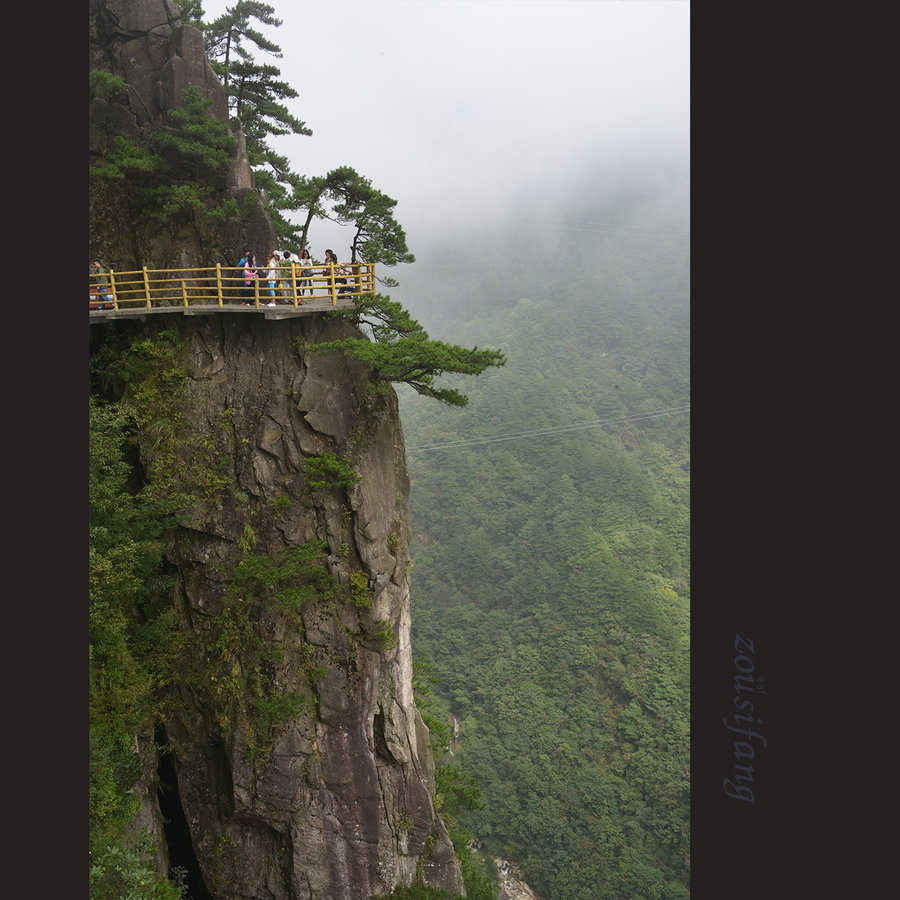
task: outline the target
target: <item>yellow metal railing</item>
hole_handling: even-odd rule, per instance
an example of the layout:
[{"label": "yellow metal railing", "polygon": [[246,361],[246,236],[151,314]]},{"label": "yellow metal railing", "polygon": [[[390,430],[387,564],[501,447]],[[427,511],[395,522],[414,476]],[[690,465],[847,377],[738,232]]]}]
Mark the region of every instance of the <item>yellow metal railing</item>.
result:
[{"label": "yellow metal railing", "polygon": [[140,309],[204,306],[226,307],[248,305],[260,308],[272,305],[289,305],[295,307],[324,300],[337,307],[339,301],[350,300],[375,291],[374,263],[348,263],[337,266],[319,264],[303,269],[310,275],[305,275],[297,269],[280,269],[280,278],[271,286],[264,266],[255,270],[256,276],[246,280],[244,267],[224,267],[163,270],[114,271],[90,276],[90,309]]}]

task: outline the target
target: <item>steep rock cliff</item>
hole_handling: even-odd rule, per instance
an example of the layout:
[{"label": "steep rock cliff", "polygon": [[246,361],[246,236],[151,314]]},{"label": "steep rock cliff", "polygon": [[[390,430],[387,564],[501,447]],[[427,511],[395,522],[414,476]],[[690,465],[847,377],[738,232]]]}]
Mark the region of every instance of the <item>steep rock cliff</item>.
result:
[{"label": "steep rock cliff", "polygon": [[[315,343],[344,336],[351,326],[321,314],[273,322],[256,315],[209,314],[191,317],[173,314],[91,325],[91,353],[120,352],[137,342],[146,347],[167,346],[169,356],[149,354],[141,375],[106,387],[109,398],[125,396],[138,413],[135,462],[142,480],[180,494],[182,515],[168,537],[165,557],[174,579],[173,669],[165,715],[134,745],[144,769],[136,787],[143,804],[133,828],[149,828],[159,839],[158,867],[192,866],[193,897],[360,900],[418,879],[462,894],[462,876],[445,828],[434,807],[434,765],[427,730],[414,703],[410,645],[408,478],[395,394],[374,388],[364,367],[342,357],[315,354]],[[118,133],[137,139],[145,125],[159,122],[191,86],[211,101],[210,114],[229,124],[238,141],[227,189],[237,199],[256,194],[238,122],[228,123],[225,95],[204,54],[202,33],[181,23],[172,0],[90,0],[90,66],[123,78],[128,88],[121,97],[94,97],[90,108],[91,143]],[[235,226],[212,260],[184,237],[159,228],[140,265],[234,264],[244,245],[263,253],[276,243],[264,202],[256,196],[255,213]],[[176,836],[172,825],[183,817],[187,837]],[[337,474],[314,464],[337,463]]]},{"label": "steep rock cliff", "polygon": [[[179,487],[192,501],[168,545],[167,558],[177,574],[175,596],[183,643],[168,716],[157,728],[169,745],[180,803],[206,889],[215,898],[292,898],[360,900],[421,878],[461,894],[463,881],[445,828],[433,805],[434,765],[428,734],[413,697],[410,628],[408,477],[394,390],[370,384],[365,368],[343,356],[315,354],[315,343],[344,337],[353,327],[324,315],[269,322],[262,317],[218,314],[193,317],[174,315],[91,327],[92,352],[165,336],[176,355],[169,370],[127,390],[158,399],[144,406],[138,444],[145,477],[174,468]],[[343,459],[359,477],[311,487],[312,460]],[[149,768],[140,823],[165,836]],[[311,547],[320,547],[321,572],[302,566],[276,571],[278,563]],[[266,569],[254,580],[243,571],[250,564]]]}]

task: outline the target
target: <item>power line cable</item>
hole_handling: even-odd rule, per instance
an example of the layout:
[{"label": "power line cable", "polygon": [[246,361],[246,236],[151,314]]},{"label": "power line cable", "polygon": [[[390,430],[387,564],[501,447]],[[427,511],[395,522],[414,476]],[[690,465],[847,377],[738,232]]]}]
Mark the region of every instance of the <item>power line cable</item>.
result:
[{"label": "power line cable", "polygon": [[687,404],[682,406],[667,408],[646,413],[632,414],[598,422],[586,423],[574,423],[566,425],[548,428],[509,433],[492,437],[462,440],[412,448],[407,448],[407,454],[500,442],[522,438],[558,434],[573,431],[600,427],[630,421],[637,421],[686,412],[691,407]]}]

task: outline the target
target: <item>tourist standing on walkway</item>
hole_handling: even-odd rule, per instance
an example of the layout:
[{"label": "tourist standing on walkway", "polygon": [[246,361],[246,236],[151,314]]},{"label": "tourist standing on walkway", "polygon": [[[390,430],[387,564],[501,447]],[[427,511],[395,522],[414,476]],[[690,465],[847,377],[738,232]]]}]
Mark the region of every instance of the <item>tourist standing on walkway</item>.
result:
[{"label": "tourist standing on walkway", "polygon": [[[332,249],[326,249],[326,266],[321,273],[326,277],[332,275],[336,276],[344,274],[344,269],[339,263],[337,258]],[[338,285],[346,285],[346,278],[334,277],[334,283]],[[339,290],[340,293],[344,292]]]},{"label": "tourist standing on walkway", "polygon": [[[313,262],[310,256],[308,249],[303,249],[301,254],[300,261],[302,279],[300,283],[303,288],[308,288],[311,297],[313,293],[312,282],[311,280],[314,274],[312,267]],[[302,297],[304,290],[299,291]]]},{"label": "tourist standing on walkway", "polygon": [[[335,276],[346,276],[351,274],[350,269],[339,263],[333,251],[329,249],[326,253],[328,260],[333,264]],[[337,290],[337,294],[343,294],[352,293],[352,289],[348,284],[348,279],[345,277],[334,277],[335,285],[340,285]]]},{"label": "tourist standing on walkway", "polygon": [[254,279],[258,279],[257,264],[256,258],[250,249],[246,249],[238,264],[242,270],[243,286],[242,295],[243,297],[241,306],[255,303]]},{"label": "tourist standing on walkway", "polygon": [[290,303],[293,299],[293,277],[294,261],[292,258],[291,251],[285,251],[283,257],[281,268],[282,290],[283,303]]},{"label": "tourist standing on walkway", "polygon": [[266,276],[267,284],[267,294],[270,298],[268,305],[272,307],[276,305],[275,297],[276,293],[276,286],[278,282],[280,261],[277,253],[267,253],[267,260]]},{"label": "tourist standing on walkway", "polygon": [[93,260],[89,268],[91,279],[92,288],[91,293],[92,297],[96,297],[99,309],[109,308],[113,308],[113,297],[110,286],[109,270],[103,266],[99,258]]}]

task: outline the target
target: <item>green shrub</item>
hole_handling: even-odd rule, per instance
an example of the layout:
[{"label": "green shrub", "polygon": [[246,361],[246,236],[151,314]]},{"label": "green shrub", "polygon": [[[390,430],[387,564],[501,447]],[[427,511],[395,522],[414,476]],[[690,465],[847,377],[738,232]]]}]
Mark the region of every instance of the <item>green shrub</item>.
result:
[{"label": "green shrub", "polygon": [[155,872],[154,853],[154,843],[151,836],[146,832],[136,840],[122,845],[109,845],[101,852],[91,855],[89,897],[93,900],[106,900],[110,898],[126,898],[130,900],[181,900],[185,896],[183,883],[175,884]]},{"label": "green shrub", "polygon": [[373,593],[369,585],[369,580],[367,575],[361,571],[352,571],[349,576],[350,580],[350,589],[351,599],[358,609],[362,610],[371,608],[373,600]]},{"label": "green shrub", "polygon": [[305,464],[307,485],[313,489],[323,489],[346,488],[351,487],[359,481],[361,477],[355,470],[347,459],[331,452],[327,452],[320,455],[307,458]]},{"label": "green shrub", "polygon": [[397,645],[398,639],[394,630],[390,623],[383,619],[379,619],[375,622],[378,627],[377,635],[382,641],[386,650],[390,650]]}]

